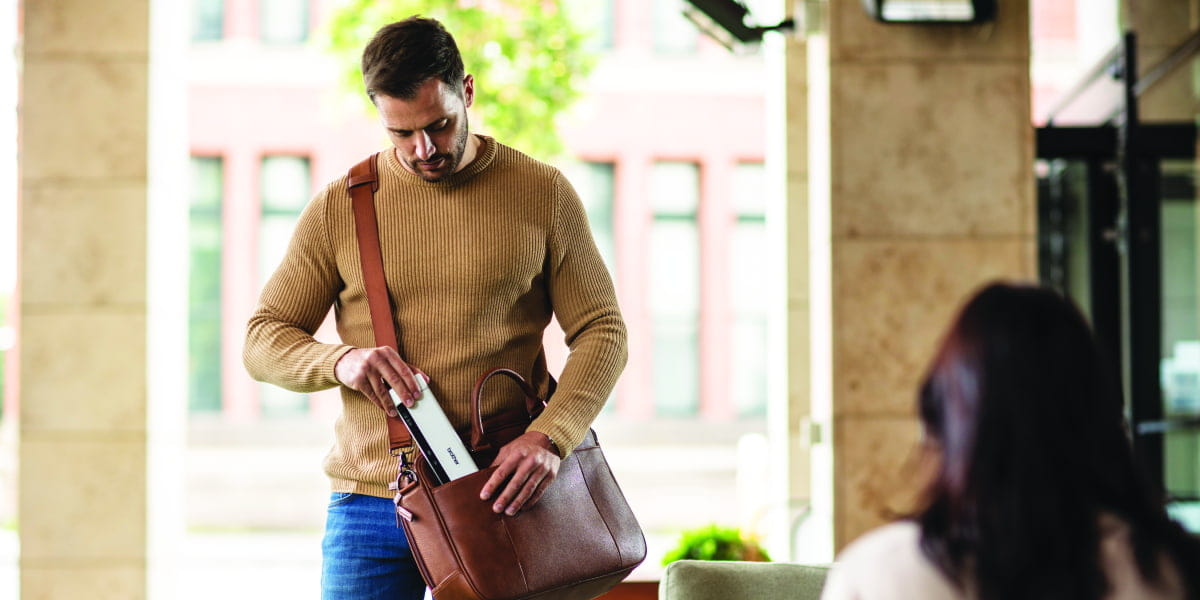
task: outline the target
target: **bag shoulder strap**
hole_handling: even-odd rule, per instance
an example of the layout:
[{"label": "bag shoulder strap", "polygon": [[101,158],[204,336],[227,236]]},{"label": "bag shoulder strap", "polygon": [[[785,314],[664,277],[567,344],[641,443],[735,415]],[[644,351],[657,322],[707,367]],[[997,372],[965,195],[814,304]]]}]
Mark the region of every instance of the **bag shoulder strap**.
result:
[{"label": "bag shoulder strap", "polygon": [[[351,167],[348,177],[348,188],[351,196],[360,261],[364,279],[375,342],[376,346],[390,346],[403,356],[399,346],[396,326],[386,285],[374,200],[374,194],[379,188],[375,154]],[[389,448],[393,451],[413,443],[406,428],[398,418],[386,417],[389,436]]]}]

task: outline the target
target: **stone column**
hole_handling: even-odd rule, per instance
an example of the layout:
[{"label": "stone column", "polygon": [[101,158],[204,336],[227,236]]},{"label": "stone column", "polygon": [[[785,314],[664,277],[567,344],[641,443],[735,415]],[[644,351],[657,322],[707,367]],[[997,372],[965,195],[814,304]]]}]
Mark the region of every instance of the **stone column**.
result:
[{"label": "stone column", "polygon": [[137,599],[146,597],[147,579],[147,175],[150,0],[41,0],[24,2],[20,117],[19,368],[21,381],[19,467],[20,586],[23,598]]},{"label": "stone column", "polygon": [[808,38],[809,158],[809,197],[812,241],[811,296],[813,371],[813,415],[829,414],[823,436],[833,451],[832,482],[815,479],[814,490],[832,485],[834,545],[837,549],[912,506],[917,488],[915,462],[919,428],[914,409],[917,384],[940,337],[957,308],[975,287],[995,278],[1036,279],[1034,151],[1030,111],[1029,54],[1029,10],[1026,2],[1000,2],[995,23],[977,26],[884,25],[869,18],[857,0],[829,0],[823,34]]}]

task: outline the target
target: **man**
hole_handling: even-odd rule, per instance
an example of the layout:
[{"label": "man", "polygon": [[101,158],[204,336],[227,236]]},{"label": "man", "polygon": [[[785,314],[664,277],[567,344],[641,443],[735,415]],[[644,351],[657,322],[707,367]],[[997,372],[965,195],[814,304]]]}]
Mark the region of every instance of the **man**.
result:
[{"label": "man", "polygon": [[[421,598],[424,587],[396,519],[387,484],[395,479],[397,463],[389,453],[385,414],[396,414],[387,390],[391,387],[411,406],[418,392],[411,365],[430,375],[430,387],[453,424],[460,429],[468,424],[470,390],[477,376],[499,365],[519,371],[538,390],[550,389],[541,337],[552,316],[557,316],[571,351],[549,406],[524,433],[499,451],[496,471],[480,491],[480,501],[510,516],[535,504],[557,473],[559,463],[581,440],[612,389],[626,359],[626,334],[611,282],[589,232],[580,200],[560,172],[492,139],[469,132],[467,109],[474,100],[474,79],[466,73],[453,37],[434,19],[411,18],[382,28],[365,48],[362,63],[365,87],[394,146],[377,157],[380,186],[375,196],[386,279],[404,355],[374,344],[345,176],[318,192],[301,216],[285,258],[264,289],[257,310],[249,322],[244,361],[253,377],[302,393],[341,385],[343,408],[335,427],[337,440],[324,465],[334,490],[324,534],[323,598]],[[525,404],[516,386],[491,385],[484,400],[484,417]],[[333,304],[342,344],[319,343],[312,336]]]}]

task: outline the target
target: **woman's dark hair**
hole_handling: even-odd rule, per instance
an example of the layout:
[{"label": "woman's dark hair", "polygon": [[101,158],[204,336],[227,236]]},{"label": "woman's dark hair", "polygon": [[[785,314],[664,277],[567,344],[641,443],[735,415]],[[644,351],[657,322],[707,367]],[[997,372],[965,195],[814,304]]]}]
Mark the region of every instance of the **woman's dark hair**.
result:
[{"label": "woman's dark hair", "polygon": [[921,550],[951,581],[977,590],[980,600],[1019,598],[1099,599],[1109,587],[1100,562],[1100,516],[1107,513],[1129,524],[1138,570],[1147,581],[1159,581],[1161,556],[1172,557],[1193,599],[1200,595],[1200,544],[1167,515],[1161,493],[1147,480],[1132,453],[1113,365],[1104,359],[1083,316],[1070,300],[1051,290],[1031,286],[992,284],[979,291],[962,309],[936,355],[919,393],[919,411],[928,443],[938,450],[940,465],[926,492],[926,507],[915,516],[922,530]]},{"label": "woman's dark hair", "polygon": [[432,78],[440,79],[458,93],[462,94],[465,71],[460,52],[451,34],[436,20],[414,16],[381,28],[364,49],[361,65],[366,92],[374,103],[377,93],[400,99],[412,99],[421,84]]}]

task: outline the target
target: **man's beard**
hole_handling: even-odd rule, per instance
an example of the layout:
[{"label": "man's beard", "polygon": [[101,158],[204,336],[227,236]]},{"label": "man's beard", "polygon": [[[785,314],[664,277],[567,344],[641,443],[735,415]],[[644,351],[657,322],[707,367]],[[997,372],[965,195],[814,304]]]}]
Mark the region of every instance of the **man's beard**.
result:
[{"label": "man's beard", "polygon": [[[436,154],[426,161],[411,160],[409,165],[410,169],[425,181],[434,183],[442,181],[454,174],[458,169],[464,155],[469,133],[469,120],[464,109],[462,123],[463,127],[459,131],[455,138],[453,152]],[[430,175],[418,166],[423,162],[435,162],[440,159],[445,159],[445,173],[438,175]]]}]

